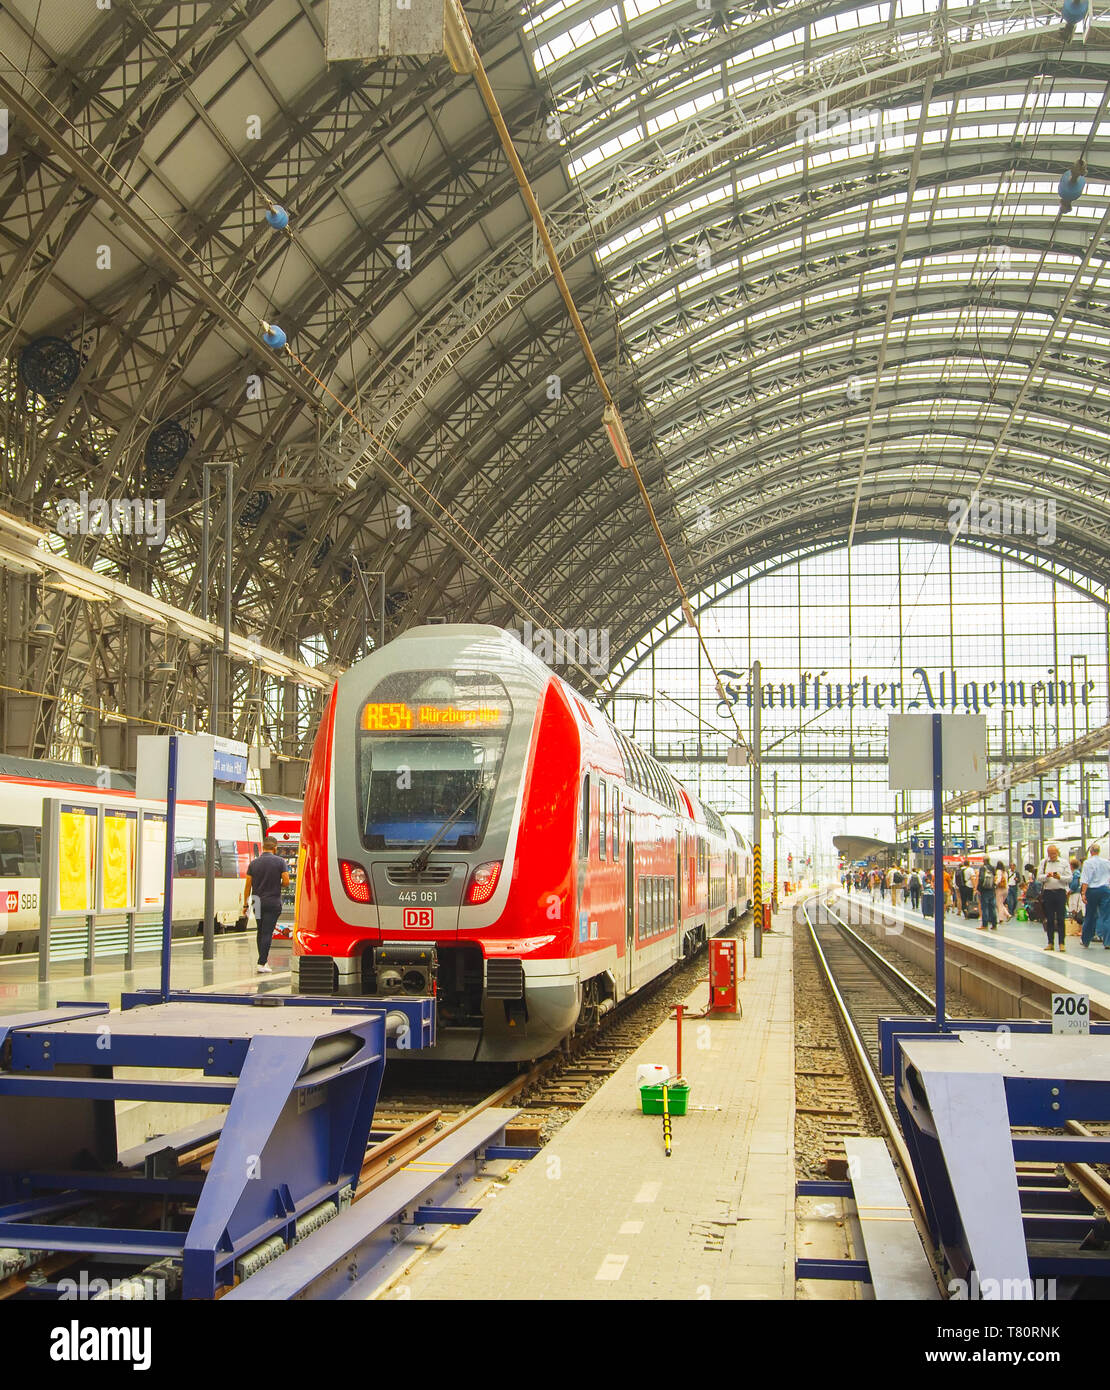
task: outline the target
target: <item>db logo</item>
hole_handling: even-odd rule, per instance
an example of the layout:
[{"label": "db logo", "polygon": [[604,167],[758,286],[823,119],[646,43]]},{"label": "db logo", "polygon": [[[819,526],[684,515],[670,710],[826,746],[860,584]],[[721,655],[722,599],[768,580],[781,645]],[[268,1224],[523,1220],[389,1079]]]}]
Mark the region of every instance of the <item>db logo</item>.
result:
[{"label": "db logo", "polygon": [[6,891],[6,912],[14,912],[18,911],[19,905],[19,895],[18,891]]},{"label": "db logo", "polygon": [[403,925],[406,929],[410,927],[419,928],[433,928],[433,909],[404,909],[403,914]]}]

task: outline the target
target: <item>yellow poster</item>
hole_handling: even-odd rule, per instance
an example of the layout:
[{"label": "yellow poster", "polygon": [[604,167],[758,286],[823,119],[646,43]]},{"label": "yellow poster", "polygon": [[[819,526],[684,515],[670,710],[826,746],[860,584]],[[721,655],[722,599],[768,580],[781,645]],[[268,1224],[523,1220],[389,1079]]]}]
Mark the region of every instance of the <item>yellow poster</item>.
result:
[{"label": "yellow poster", "polygon": [[106,807],[104,815],[102,873],[102,910],[106,912],[133,908],[134,900],[137,813]]},{"label": "yellow poster", "polygon": [[62,804],[59,808],[58,871],[59,895],[58,908],[59,912],[91,912],[95,909],[94,894],[94,872],[96,845],[97,814],[95,808]]}]

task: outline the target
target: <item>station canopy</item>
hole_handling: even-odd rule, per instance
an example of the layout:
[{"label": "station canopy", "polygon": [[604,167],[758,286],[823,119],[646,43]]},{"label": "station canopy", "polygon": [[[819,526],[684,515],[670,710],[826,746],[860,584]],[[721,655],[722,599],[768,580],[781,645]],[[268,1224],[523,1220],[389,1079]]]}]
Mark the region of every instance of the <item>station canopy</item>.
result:
[{"label": "station canopy", "polygon": [[[50,545],[184,608],[196,608],[202,463],[234,462],[235,624],[280,651],[344,665],[363,648],[366,591],[384,574],[388,632],[433,618],[606,630],[614,662],[676,606],[676,588],[631,475],[613,459],[595,386],[476,83],[440,58],[326,63],[326,0],[112,0],[110,7],[9,0],[0,16],[0,102],[9,109],[1,239],[6,507],[51,533]],[[1102,587],[1110,583],[1110,114],[1110,23],[1099,13],[1068,32],[1054,3],[843,3],[587,0],[533,6],[467,2],[465,12],[688,591],[695,593],[780,555],[896,535],[950,541],[954,501],[988,493],[1057,505],[1055,554]],[[166,541],[140,551],[129,537],[56,533],[56,507],[83,490],[92,497],[165,499]],[[982,531],[967,542],[1051,565],[1040,537]],[[93,631],[71,650],[86,662],[97,624],[71,592],[69,620]],[[1059,180],[1084,164],[1087,184],[1070,211],[1061,207]],[[266,347],[263,324],[280,327],[288,349]],[[217,528],[223,473],[212,474]]]}]

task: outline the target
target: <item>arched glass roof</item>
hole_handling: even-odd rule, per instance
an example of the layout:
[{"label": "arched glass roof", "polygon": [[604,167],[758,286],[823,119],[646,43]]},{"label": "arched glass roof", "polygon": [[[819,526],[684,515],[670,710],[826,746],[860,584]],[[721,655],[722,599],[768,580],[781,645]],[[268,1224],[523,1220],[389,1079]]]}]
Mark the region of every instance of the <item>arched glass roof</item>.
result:
[{"label": "arched glass roof", "polygon": [[[165,495],[171,540],[140,565],[119,538],[67,538],[73,557],[122,571],[183,606],[196,605],[202,462],[234,459],[238,620],[272,645],[348,662],[365,638],[357,568],[384,574],[391,631],[429,617],[607,629],[614,656],[632,649],[674,605],[674,586],[630,476],[617,466],[600,423],[601,404],[478,91],[442,59],[326,64],[326,0],[116,0],[109,12],[13,0],[0,16],[0,97],[11,113],[0,262],[5,503],[44,526],[57,499],[89,486],[114,496]],[[465,11],[623,419],[676,564],[691,593],[798,550],[899,534],[950,540],[951,503],[980,494],[1058,506],[1055,549],[1029,531],[1002,539],[1035,565],[1060,558],[1097,587],[1110,583],[1110,238],[1110,26],[1101,14],[1066,33],[1055,4],[693,0],[583,0],[523,7],[483,0]],[[30,391],[18,355],[48,337],[71,345],[80,369],[54,396]],[[1056,185],[1082,159],[1087,187],[1065,212]],[[259,342],[262,322],[280,323],[295,355],[274,355]],[[189,452],[162,449],[167,421],[182,425]],[[289,210],[287,231],[266,224],[272,204]]]}]

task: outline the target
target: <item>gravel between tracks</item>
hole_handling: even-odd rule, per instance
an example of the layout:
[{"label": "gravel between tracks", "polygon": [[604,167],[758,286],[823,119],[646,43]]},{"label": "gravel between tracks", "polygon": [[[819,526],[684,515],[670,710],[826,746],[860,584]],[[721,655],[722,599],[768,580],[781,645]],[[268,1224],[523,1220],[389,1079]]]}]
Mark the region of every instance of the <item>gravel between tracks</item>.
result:
[{"label": "gravel between tracks", "polygon": [[[796,1173],[799,1178],[845,1177],[843,1139],[848,1135],[882,1136],[883,1129],[817,959],[808,931],[800,924],[795,927],[794,952],[796,1107],[795,1136]],[[860,932],[910,980],[931,994],[934,983],[932,975],[897,951],[897,937],[887,938],[864,929]],[[982,1017],[982,1012],[958,994],[947,993],[947,1012],[954,1017]]]}]

